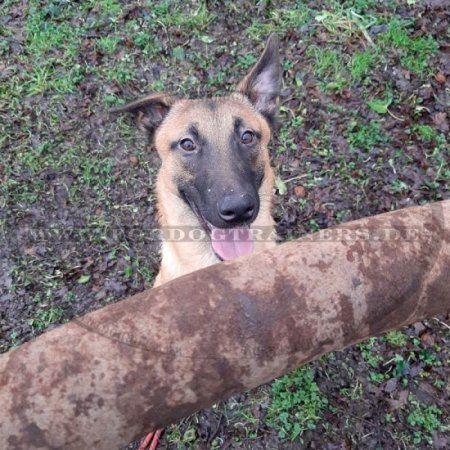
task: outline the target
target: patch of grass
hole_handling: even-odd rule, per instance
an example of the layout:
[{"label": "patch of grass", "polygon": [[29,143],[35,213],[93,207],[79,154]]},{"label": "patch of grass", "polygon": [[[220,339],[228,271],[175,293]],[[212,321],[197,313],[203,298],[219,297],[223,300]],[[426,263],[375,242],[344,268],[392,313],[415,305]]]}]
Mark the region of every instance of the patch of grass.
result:
[{"label": "patch of grass", "polygon": [[369,152],[373,147],[380,147],[389,142],[389,137],[383,130],[379,122],[372,121],[367,124],[356,121],[351,121],[348,126],[345,136],[350,146],[354,149],[358,149],[365,152]]},{"label": "patch of grass", "polygon": [[107,54],[111,54],[115,52],[120,41],[120,38],[113,36],[104,36],[106,37],[101,37],[97,42],[98,47],[105,53]]},{"label": "patch of grass", "polygon": [[435,431],[442,431],[450,429],[450,427],[445,427],[441,422],[440,417],[443,414],[441,409],[435,405],[426,406],[417,400],[414,396],[410,395],[408,399],[409,402],[408,407],[409,413],[407,417],[407,423],[416,429],[413,433],[412,439],[414,444],[418,445],[425,441],[429,445],[433,445],[433,438],[432,433]]},{"label": "patch of grass", "polygon": [[287,112],[285,109],[281,108],[280,109],[281,114],[285,114],[285,120],[283,120],[283,125],[278,132],[278,145],[276,149],[277,153],[286,153],[293,152],[297,150],[297,145],[294,138],[292,131],[297,129],[302,126],[304,120],[302,116],[290,117],[286,114]]},{"label": "patch of grass", "polygon": [[370,367],[374,368],[378,368],[383,358],[376,352],[375,347],[377,340],[376,338],[371,338],[366,341],[362,342],[357,345],[358,350],[362,353],[360,354]]},{"label": "patch of grass", "polygon": [[426,364],[430,366],[437,366],[437,367],[442,365],[442,363],[438,358],[435,352],[432,351],[427,348],[423,348],[418,354],[419,360],[423,361]]},{"label": "patch of grass", "polygon": [[328,10],[323,10],[315,16],[315,20],[321,24],[329,33],[339,37],[337,38],[348,37],[357,34],[362,33],[371,44],[373,43],[366,30],[377,22],[375,17],[368,15],[363,15],[359,14],[352,8],[345,7],[342,3],[343,2],[331,1]]},{"label": "patch of grass", "polygon": [[422,74],[431,73],[432,70],[428,63],[430,58],[436,54],[439,45],[431,35],[426,36],[412,37],[409,29],[412,24],[410,22],[394,19],[388,24],[389,30],[380,37],[381,44],[386,48],[392,48],[396,50],[401,63],[404,67],[412,72],[420,75]]},{"label": "patch of grass", "polygon": [[54,323],[60,322],[64,316],[64,312],[61,308],[54,306],[44,307],[46,306],[41,306],[37,311],[34,316],[34,317],[28,320],[28,324],[33,328],[40,331],[44,330]]},{"label": "patch of grass", "polygon": [[52,14],[45,8],[40,8],[39,2],[34,1],[30,1],[30,5],[27,11],[27,19],[25,25],[25,32],[27,51],[35,63],[42,63],[47,64],[56,60],[60,62],[68,59],[72,59],[76,54],[80,42],[81,30],[76,27],[71,26],[68,20],[74,13],[73,8],[68,3],[61,7],[58,14]]},{"label": "patch of grass", "polygon": [[384,382],[386,378],[384,374],[379,372],[371,371],[369,373],[369,377],[368,377],[371,382],[375,384],[380,384]]},{"label": "patch of grass", "polygon": [[350,62],[350,68],[351,74],[353,79],[358,81],[366,77],[374,65],[376,58],[374,51],[368,49],[363,52],[359,52],[352,55]]},{"label": "patch of grass", "polygon": [[0,345],[0,350],[3,351],[9,351],[9,350],[14,348],[21,344],[20,335],[21,334],[19,330],[16,329],[11,333],[10,338],[10,342],[8,347],[4,348],[3,349]]},{"label": "patch of grass", "polygon": [[194,5],[187,5],[167,0],[160,2],[149,0],[147,3],[150,11],[152,20],[155,26],[158,24],[167,29],[173,27],[178,29],[186,34],[190,33],[199,38],[201,35],[215,19],[215,14],[209,11],[206,2],[200,2],[199,7],[193,8]]},{"label": "patch of grass", "polygon": [[349,387],[345,387],[340,389],[340,394],[348,399],[350,402],[358,400],[362,398],[364,394],[364,390],[362,385],[359,381],[355,380],[354,384]]},{"label": "patch of grass", "polygon": [[147,56],[158,54],[161,50],[161,46],[159,41],[156,36],[154,36],[151,32],[143,30],[139,27],[133,33],[132,38],[135,45],[140,49],[141,49],[144,55]]},{"label": "patch of grass", "polygon": [[41,7],[40,2],[32,0],[26,12],[25,35],[26,54],[30,61],[33,69],[24,73],[26,78],[24,83],[27,95],[43,94],[50,91],[60,94],[73,92],[76,86],[83,78],[84,69],[76,62],[76,58],[84,29],[71,26],[70,20],[77,10],[67,2],[51,2],[45,7]]},{"label": "patch of grass", "polygon": [[370,108],[371,109],[379,114],[386,114],[388,111],[388,109],[392,102],[392,95],[389,91],[384,93],[384,99],[376,98],[368,101],[367,103]]},{"label": "patch of grass", "polygon": [[405,376],[409,371],[409,362],[403,356],[399,354],[395,354],[394,358],[391,360],[385,363],[385,365],[392,364],[392,369],[391,369],[393,377],[399,378]]},{"label": "patch of grass", "polygon": [[104,75],[107,80],[123,84],[134,79],[135,79],[135,70],[126,56],[122,60],[118,61],[113,65],[106,68],[104,72]]},{"label": "patch of grass", "polygon": [[298,2],[292,7],[277,7],[267,13],[268,19],[266,22],[262,22],[259,18],[253,20],[251,25],[246,30],[247,35],[252,39],[256,40],[260,40],[266,37],[270,32],[276,32],[283,35],[289,28],[297,29],[311,22],[313,17],[313,11],[306,5],[302,2]]},{"label": "patch of grass", "polygon": [[345,69],[342,63],[344,56],[341,52],[321,47],[313,46],[307,50],[307,56],[313,57],[315,63],[314,67],[316,75],[321,78],[330,77],[334,77]]},{"label": "patch of grass", "polygon": [[340,90],[348,86],[349,82],[349,75],[347,67],[348,56],[337,50],[315,46],[312,46],[307,49],[306,56],[312,59],[312,68],[315,74],[322,82],[323,87],[330,89]]},{"label": "patch of grass", "polygon": [[422,140],[426,141],[430,137],[435,143],[435,145],[432,150],[432,151],[426,154],[426,158],[435,168],[434,175],[434,179],[425,182],[423,189],[428,190],[436,190],[442,183],[448,192],[450,189],[450,155],[448,139],[449,138],[442,133],[432,132],[427,126],[423,126],[426,128],[416,128]]},{"label": "patch of grass", "polygon": [[[250,398],[248,398],[244,401],[232,397],[225,402],[221,402],[212,406],[210,411],[220,423],[221,418],[225,418],[227,425],[227,429],[228,439],[238,448],[247,448],[244,444],[258,438],[258,425],[261,420],[253,415],[252,410],[254,408],[260,409],[262,403],[267,402],[267,398],[266,389],[261,389]],[[185,419],[179,424],[175,424],[167,428],[165,434],[166,441],[170,444],[170,448],[174,448],[186,450],[199,448],[199,434],[197,417],[192,416]],[[208,442],[208,449],[217,450],[223,448],[224,440],[222,435],[215,438]]]},{"label": "patch of grass", "polygon": [[195,442],[197,438],[197,433],[195,427],[190,427],[183,431],[176,425],[169,427],[166,431],[166,438],[168,443],[175,445],[179,449],[191,449],[195,448]]},{"label": "patch of grass", "polygon": [[404,347],[406,344],[406,338],[403,332],[401,331],[391,331],[387,333],[386,333],[384,337],[384,340],[390,345],[394,347]]},{"label": "patch of grass", "polygon": [[69,147],[56,141],[44,140],[34,147],[27,147],[25,146],[17,149],[13,169],[19,171],[30,171],[35,174],[49,167],[56,169],[60,169],[67,165],[76,163],[78,155],[78,147]]},{"label": "patch of grass", "polygon": [[83,78],[81,66],[76,64],[68,72],[57,70],[50,66],[38,66],[29,74],[29,80],[25,85],[27,88],[27,94],[30,95],[42,94],[48,92],[53,92],[59,94],[71,93],[75,90],[76,86]]},{"label": "patch of grass", "polygon": [[248,69],[255,64],[257,60],[256,56],[251,53],[247,53],[243,55],[239,55],[237,59],[236,65],[239,69],[246,70]]},{"label": "patch of grass", "polygon": [[409,188],[408,184],[407,184],[402,180],[394,180],[389,184],[391,188],[390,190],[395,193],[396,192],[407,192]]},{"label": "patch of grass", "polygon": [[280,437],[294,440],[300,436],[304,431],[315,429],[321,414],[328,402],[322,395],[317,385],[314,380],[314,373],[309,367],[303,367],[291,374],[283,377],[272,383],[271,390],[271,400],[267,414],[267,423],[277,431]]},{"label": "patch of grass", "polygon": [[310,219],[308,223],[305,225],[305,229],[306,229],[308,233],[312,233],[316,232],[320,230],[320,227],[316,220],[312,219]]},{"label": "patch of grass", "polygon": [[[340,3],[343,8],[351,8],[357,11],[362,13],[369,9],[374,7],[379,4],[379,0],[344,0]],[[384,7],[389,7],[390,4],[396,4],[391,0],[382,3]]]},{"label": "patch of grass", "polygon": [[113,18],[117,16],[122,12],[123,8],[121,4],[116,0],[98,0],[90,2],[95,6],[93,7],[95,7],[99,9],[102,15],[107,16]]},{"label": "patch of grass", "polygon": [[416,133],[420,138],[421,140],[425,142],[429,142],[433,140],[437,140],[438,134],[436,130],[435,129],[428,125],[421,124],[417,124],[412,127],[412,131]]}]

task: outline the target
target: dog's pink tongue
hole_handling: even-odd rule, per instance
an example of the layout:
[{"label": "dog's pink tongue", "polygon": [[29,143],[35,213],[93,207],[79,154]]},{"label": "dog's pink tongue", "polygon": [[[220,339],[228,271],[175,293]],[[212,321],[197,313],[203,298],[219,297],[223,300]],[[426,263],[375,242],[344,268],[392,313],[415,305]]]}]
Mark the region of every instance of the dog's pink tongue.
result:
[{"label": "dog's pink tongue", "polygon": [[212,246],[217,255],[218,255],[224,260],[228,260],[243,256],[250,255],[253,251],[253,237],[249,227],[238,227],[227,229],[213,228],[211,235]]}]

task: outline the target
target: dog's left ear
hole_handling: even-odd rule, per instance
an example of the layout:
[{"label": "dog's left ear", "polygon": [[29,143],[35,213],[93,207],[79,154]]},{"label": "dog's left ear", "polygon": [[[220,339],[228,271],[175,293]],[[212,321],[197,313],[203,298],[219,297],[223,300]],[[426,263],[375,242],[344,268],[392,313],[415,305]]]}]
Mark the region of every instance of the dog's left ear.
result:
[{"label": "dog's left ear", "polygon": [[123,106],[112,109],[108,112],[113,114],[127,112],[136,116],[139,128],[147,131],[150,143],[152,141],[156,130],[159,127],[172,106],[175,103],[176,99],[164,93],[155,93],[131,102]]},{"label": "dog's left ear", "polygon": [[270,124],[273,125],[278,107],[278,97],[280,93],[282,74],[279,55],[279,41],[277,35],[272,33],[269,37],[264,50],[260,58],[244,79],[239,84],[236,91],[246,96],[254,106],[256,110],[266,117]]}]

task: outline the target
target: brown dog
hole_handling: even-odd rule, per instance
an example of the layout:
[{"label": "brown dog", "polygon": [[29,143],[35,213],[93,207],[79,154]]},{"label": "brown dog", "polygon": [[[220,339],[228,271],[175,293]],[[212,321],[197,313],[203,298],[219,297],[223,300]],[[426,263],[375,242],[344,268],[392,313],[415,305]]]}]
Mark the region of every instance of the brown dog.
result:
[{"label": "brown dog", "polygon": [[[199,100],[177,99],[163,93],[155,93],[113,110],[113,112],[130,112],[136,115],[140,126],[145,129],[158,152],[162,161],[156,184],[157,204],[163,239],[162,248],[162,263],[154,287],[180,276],[216,263],[273,247],[276,243],[271,212],[271,200],[274,178],[269,159],[268,145],[276,112],[281,80],[281,70],[278,51],[278,40],[275,35],[271,35],[259,60],[237,87],[236,92],[226,97]],[[173,230],[179,230],[186,239],[170,239]],[[194,238],[203,234],[203,240]]]}]

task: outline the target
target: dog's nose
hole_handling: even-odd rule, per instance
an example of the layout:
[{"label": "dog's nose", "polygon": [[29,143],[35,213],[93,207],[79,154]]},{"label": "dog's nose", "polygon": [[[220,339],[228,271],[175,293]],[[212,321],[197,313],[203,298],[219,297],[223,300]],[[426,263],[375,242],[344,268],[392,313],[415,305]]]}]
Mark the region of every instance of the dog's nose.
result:
[{"label": "dog's nose", "polygon": [[256,202],[252,195],[246,194],[236,195],[226,195],[218,202],[218,208],[219,216],[226,222],[236,224],[250,220],[252,218],[256,208]]}]

